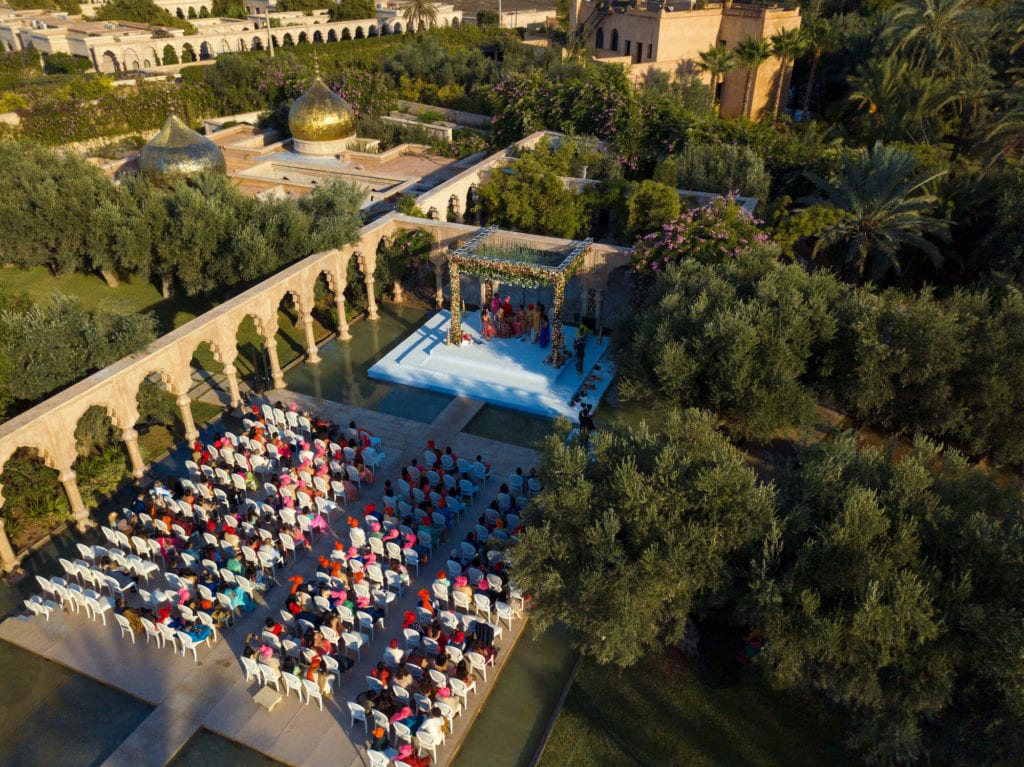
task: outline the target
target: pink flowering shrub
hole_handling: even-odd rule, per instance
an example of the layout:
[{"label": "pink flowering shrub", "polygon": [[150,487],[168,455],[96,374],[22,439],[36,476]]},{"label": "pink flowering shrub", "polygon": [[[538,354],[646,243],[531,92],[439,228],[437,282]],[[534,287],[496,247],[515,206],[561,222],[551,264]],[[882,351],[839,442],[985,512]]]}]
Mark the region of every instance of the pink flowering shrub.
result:
[{"label": "pink flowering shrub", "polygon": [[658,230],[641,238],[635,246],[632,255],[634,270],[643,275],[654,275],[685,258],[693,259],[703,263],[720,263],[731,259],[752,246],[770,242],[769,236],[759,228],[759,222],[739,205],[734,194],[715,199],[707,205],[690,209]]}]

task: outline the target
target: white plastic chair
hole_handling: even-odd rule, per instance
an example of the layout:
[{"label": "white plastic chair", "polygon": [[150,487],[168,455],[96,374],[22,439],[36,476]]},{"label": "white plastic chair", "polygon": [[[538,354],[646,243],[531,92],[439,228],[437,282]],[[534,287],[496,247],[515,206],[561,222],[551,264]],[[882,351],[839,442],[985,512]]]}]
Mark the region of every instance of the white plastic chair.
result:
[{"label": "white plastic chair", "polygon": [[[198,665],[198,659],[197,648],[199,643],[196,642],[191,635],[183,631],[177,631],[177,639],[179,640],[181,653],[184,658],[186,651],[191,650],[195,661]],[[205,642],[209,640],[202,640]]]},{"label": "white plastic chair", "polygon": [[492,474],[491,470],[487,468],[483,462],[477,461],[472,464],[473,474],[482,485],[486,484],[487,480],[491,478]]},{"label": "white plastic chair", "polygon": [[38,595],[34,595],[24,601],[25,606],[34,614],[38,615],[42,615],[49,621],[52,611],[58,607],[56,603],[48,600],[44,600]]},{"label": "white plastic chair", "polygon": [[390,767],[393,763],[387,753],[370,749],[368,749],[367,754],[369,758],[370,767]]},{"label": "white plastic chair", "polygon": [[278,669],[268,665],[259,663],[259,669],[264,681],[264,685],[273,687],[276,691],[280,692],[280,685],[281,673]]},{"label": "white plastic chair", "polygon": [[366,713],[363,707],[357,703],[350,701],[347,703],[350,716],[350,727],[354,728],[356,722],[361,721],[364,725],[364,732],[368,735],[368,722],[366,717]]},{"label": "white plastic chair", "polygon": [[512,627],[512,621],[514,616],[512,608],[509,604],[500,601],[496,601],[494,607],[498,621],[505,621],[510,631]]},{"label": "white plastic chair", "polygon": [[451,594],[455,611],[460,612],[467,615],[473,613],[473,607],[468,597],[464,592],[458,591],[452,591]]},{"label": "white plastic chair", "polygon": [[489,621],[491,618],[491,612],[492,608],[490,599],[487,594],[476,593],[474,596],[475,611],[477,615],[483,614]]},{"label": "white plastic chair", "polygon": [[418,752],[421,757],[424,751],[431,752],[432,762],[436,762],[437,758],[436,748],[439,744],[436,738],[429,733],[419,729],[416,735],[416,739],[418,746]]},{"label": "white plastic chair", "polygon": [[144,628],[146,636],[147,645],[151,637],[155,639],[155,643],[158,648],[163,646],[163,636],[159,631],[154,623],[150,620],[145,618],[140,618],[141,622]]},{"label": "white plastic chair", "polygon": [[323,700],[321,691],[317,682],[309,679],[302,679],[301,681],[305,691],[306,697],[306,704],[309,705],[311,701],[315,699],[320,710],[323,711]]},{"label": "white plastic chair", "polygon": [[112,612],[113,604],[109,597],[103,596],[95,592],[89,593],[87,590],[86,597],[87,603],[89,607],[92,619],[100,617],[104,626],[106,625],[106,614]]},{"label": "white plastic chair", "polygon": [[365,642],[365,636],[358,632],[352,632],[346,631],[341,634],[341,639],[347,652],[355,651],[357,656],[357,661],[361,661],[361,649]]},{"label": "white plastic chair", "polygon": [[407,567],[415,568],[417,576],[419,575],[419,567],[420,561],[418,552],[415,549],[409,548],[403,550],[404,561]]},{"label": "white plastic chair", "polygon": [[303,699],[303,692],[304,688],[300,679],[295,675],[286,671],[281,674],[285,684],[285,695],[287,698],[288,692],[294,689],[301,703]]},{"label": "white plastic chair", "polygon": [[479,674],[486,684],[487,679],[487,672],[486,670],[487,664],[482,654],[475,652],[467,652],[464,656],[468,663],[470,670]]},{"label": "white plastic chair", "polygon": [[469,685],[454,677],[449,680],[449,686],[453,693],[461,699],[463,708],[468,708],[468,693],[476,690],[476,683],[474,679]]},{"label": "white plastic chair", "polygon": [[259,685],[263,686],[263,676],[260,670],[261,666],[256,661],[249,657],[241,656],[240,658],[245,675],[245,681],[249,682],[254,679]]},{"label": "white plastic chair", "polygon": [[472,504],[479,491],[479,487],[468,479],[464,479],[459,482],[461,497],[464,501],[468,497],[470,505]]},{"label": "white plastic chair", "polygon": [[400,742],[412,743],[413,737],[410,728],[398,720],[391,723],[394,740],[394,744],[397,746]]}]

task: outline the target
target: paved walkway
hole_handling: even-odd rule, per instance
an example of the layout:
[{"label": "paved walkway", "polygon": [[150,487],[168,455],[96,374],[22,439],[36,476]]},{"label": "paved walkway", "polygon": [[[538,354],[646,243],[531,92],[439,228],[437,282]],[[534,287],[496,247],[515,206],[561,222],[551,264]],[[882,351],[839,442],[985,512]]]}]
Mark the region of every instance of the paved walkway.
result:
[{"label": "paved walkway", "polygon": [[[382,656],[389,639],[400,636],[400,615],[417,604],[416,591],[429,585],[448,551],[443,545],[413,579],[413,586],[392,606],[385,626],[362,650],[361,661],[347,674],[322,712],[290,695],[269,712],[253,703],[257,683],[246,683],[239,659],[247,632],[257,630],[266,618],[282,607],[288,590],[279,586],[267,594],[267,603],[237,621],[213,647],[199,649],[199,663],[136,637],[136,644],[120,639],[118,626],[110,616],[106,627],[81,615],[56,613],[49,623],[40,618],[12,618],[0,624],[0,637],[156,706],[153,711],[105,762],[105,767],[164,767],[201,726],[290,765],[367,765],[364,729],[359,722],[353,731],[346,703],[367,687],[364,678]],[[366,502],[380,503],[384,479],[396,480],[402,466],[421,456],[429,438],[463,456],[485,455],[495,473],[448,542],[461,540],[495,493],[503,478],[520,466],[525,470],[537,462],[535,451],[459,432],[481,408],[481,403],[459,397],[429,425],[283,390],[267,392],[269,401],[292,402],[345,425],[352,420],[382,438],[386,459],[375,484],[364,489],[363,497],[350,508],[360,512]],[[485,700],[526,621],[518,619],[496,644],[500,649],[497,668],[488,669],[488,682],[478,681],[478,690],[439,751],[437,765],[449,764]],[[280,581],[296,573],[312,578],[317,557],[330,551],[335,538],[328,534],[316,540],[312,556],[307,552],[277,576]],[[343,514],[331,525],[345,539],[346,521]]]}]

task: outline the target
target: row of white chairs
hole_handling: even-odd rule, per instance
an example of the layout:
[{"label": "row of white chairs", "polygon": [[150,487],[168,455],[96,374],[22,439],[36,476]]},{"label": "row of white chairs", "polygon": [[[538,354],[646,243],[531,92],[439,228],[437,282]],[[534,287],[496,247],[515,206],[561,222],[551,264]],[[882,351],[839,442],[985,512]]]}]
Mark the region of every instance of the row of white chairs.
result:
[{"label": "row of white chairs", "polygon": [[[315,701],[322,712],[324,704],[323,695],[317,682],[306,678],[300,678],[288,671],[282,671],[272,666],[241,656],[241,660],[247,682],[255,680],[260,686],[270,686],[281,693],[280,685],[283,680],[285,698],[294,690],[298,700],[308,705]],[[326,654],[322,658],[325,670],[332,676],[331,691],[327,694],[333,694],[333,689],[340,672],[337,661]]]}]

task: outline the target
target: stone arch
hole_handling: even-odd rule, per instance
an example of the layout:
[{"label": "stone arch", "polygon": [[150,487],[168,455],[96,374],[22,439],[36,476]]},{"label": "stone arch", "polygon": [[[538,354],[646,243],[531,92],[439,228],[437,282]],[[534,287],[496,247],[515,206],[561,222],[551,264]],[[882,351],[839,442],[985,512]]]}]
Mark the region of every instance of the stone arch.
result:
[{"label": "stone arch", "polygon": [[303,45],[309,43],[309,39],[307,34],[304,30],[298,34],[298,44]]},{"label": "stone arch", "polygon": [[391,34],[391,29],[389,23],[386,22],[382,24],[381,31],[381,36],[386,36]]},{"label": "stone arch", "polygon": [[261,36],[253,36],[252,41],[251,50],[256,51],[263,50],[263,45]]},{"label": "stone arch", "polygon": [[103,71],[118,72],[121,70],[120,63],[114,52],[108,50],[104,52],[101,58],[104,63]]},{"label": "stone arch", "polygon": [[376,25],[371,24],[368,28],[367,37],[372,38],[377,37],[379,33]]},{"label": "stone arch", "polygon": [[111,401],[101,402],[91,401],[84,404],[75,410],[72,410],[66,414],[66,422],[77,424],[90,408],[97,407],[103,410],[110,419],[114,426],[120,429],[128,428],[134,425],[135,421],[135,415],[134,408],[131,408],[131,412],[120,412]]},{"label": "stone arch", "polygon": [[328,31],[327,42],[338,42],[338,37],[336,32],[333,28]]},{"label": "stone arch", "polygon": [[237,49],[239,52],[243,52],[247,50],[246,42],[244,38],[238,38],[237,43]]},{"label": "stone arch", "polygon": [[227,53],[231,51],[230,45],[226,39],[221,39],[220,52],[223,53]]},{"label": "stone arch", "polygon": [[161,58],[156,49],[151,47],[149,50],[149,58],[153,63],[154,66],[160,66],[161,62]]},{"label": "stone arch", "polygon": [[202,41],[200,48],[200,60],[206,60],[214,58],[214,52],[213,47],[208,41]]},{"label": "stone arch", "polygon": [[610,49],[615,51],[619,51],[619,33],[617,29],[613,29],[611,33],[611,38]]},{"label": "stone arch", "polygon": [[294,40],[291,33],[285,33],[282,38],[282,42],[284,46],[294,46]]},{"label": "stone arch", "polygon": [[42,442],[25,442],[12,445],[8,448],[0,448],[0,479],[2,479],[5,466],[12,457],[21,450],[30,451],[49,468],[58,472],[63,469],[61,458],[52,450]]},{"label": "stone arch", "polygon": [[182,51],[180,57],[180,62],[185,63],[196,61],[196,56],[195,51],[191,43],[185,43],[182,48]]},{"label": "stone arch", "polygon": [[457,17],[452,17],[451,21],[451,25],[454,29],[460,25],[460,19],[456,16]]},{"label": "stone arch", "polygon": [[394,22],[392,29],[393,34],[402,34],[402,26],[400,22]]},{"label": "stone arch", "polygon": [[604,35],[604,31],[602,28],[598,28],[595,37],[595,47],[598,49],[603,49],[605,42]]},{"label": "stone arch", "polygon": [[184,8],[178,7],[175,14],[178,19],[183,20],[185,19],[185,13],[183,9]]},{"label": "stone arch", "polygon": [[144,374],[140,375],[133,380],[129,378],[130,389],[137,394],[138,390],[143,382],[155,374],[159,377],[162,384],[166,387],[167,391],[177,396],[187,392],[188,388],[188,381],[187,376],[175,376],[163,367],[155,366],[146,370]]},{"label": "stone arch", "polygon": [[274,293],[270,296],[275,308],[279,307],[284,300],[290,296],[297,313],[301,316],[307,312],[312,307],[307,307],[308,300],[299,289],[284,284],[276,294],[276,301]]},{"label": "stone arch", "polygon": [[323,43],[324,41],[322,32],[319,30],[315,30],[313,34],[313,43]]},{"label": "stone arch", "polygon": [[365,36],[365,34],[362,26],[357,26],[355,31],[354,38],[357,39],[363,39]]},{"label": "stone arch", "polygon": [[278,48],[282,47],[280,42],[277,36],[275,35],[271,35],[272,45],[273,43],[274,48]]},{"label": "stone arch", "polygon": [[347,41],[352,39],[350,31],[348,27],[343,27],[341,33],[341,41]]}]

